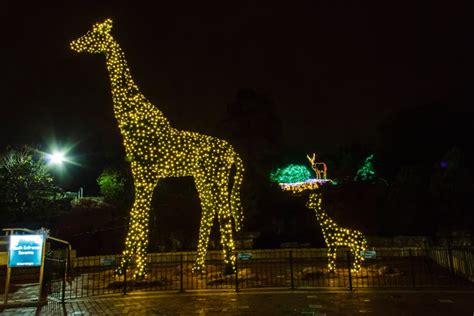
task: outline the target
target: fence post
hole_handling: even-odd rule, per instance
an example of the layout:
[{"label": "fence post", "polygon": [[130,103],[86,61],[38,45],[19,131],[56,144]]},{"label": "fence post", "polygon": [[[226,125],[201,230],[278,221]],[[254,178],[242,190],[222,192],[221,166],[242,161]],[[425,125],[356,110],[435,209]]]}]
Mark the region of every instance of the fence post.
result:
[{"label": "fence post", "polygon": [[353,290],[352,281],[351,267],[350,250],[347,250],[346,254],[347,254],[348,273],[349,279],[349,290],[351,291]]},{"label": "fence post", "polygon": [[415,278],[413,262],[412,249],[409,249],[410,268],[412,283],[413,288],[417,287],[416,286],[415,282]]},{"label": "fence post", "polygon": [[462,271],[460,271],[461,275],[465,278],[469,279],[468,276],[469,276],[468,267],[470,267],[470,265],[468,263],[467,255],[467,251],[466,249],[462,249],[463,256]]},{"label": "fence post", "polygon": [[239,292],[238,274],[238,253],[236,253],[235,266],[235,291],[238,292]]},{"label": "fence post", "polygon": [[180,292],[184,292],[183,285],[183,255],[181,252],[180,257]]},{"label": "fence post", "polygon": [[451,245],[449,238],[448,239],[448,255],[449,265],[449,269],[451,274],[454,274],[454,270],[453,259]]},{"label": "fence post", "polygon": [[65,303],[65,299],[66,281],[67,265],[67,261],[65,260],[63,260],[63,270],[62,287],[62,294],[61,301],[63,305]]},{"label": "fence post", "polygon": [[124,280],[123,295],[126,295],[127,293],[127,265],[125,265],[124,268]]},{"label": "fence post", "polygon": [[289,253],[290,272],[291,284],[291,289],[293,290],[295,289],[294,284],[294,280],[293,263],[293,259],[292,250],[290,250]]}]

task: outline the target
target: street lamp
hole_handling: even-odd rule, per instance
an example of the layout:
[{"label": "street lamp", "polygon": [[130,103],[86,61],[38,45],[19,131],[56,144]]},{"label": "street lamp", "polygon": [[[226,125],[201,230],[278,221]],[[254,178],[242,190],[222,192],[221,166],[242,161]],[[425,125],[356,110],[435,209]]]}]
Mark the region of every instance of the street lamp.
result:
[{"label": "street lamp", "polygon": [[65,160],[65,156],[63,152],[58,151],[50,154],[47,154],[47,158],[50,164],[58,165],[62,165],[62,164]]}]

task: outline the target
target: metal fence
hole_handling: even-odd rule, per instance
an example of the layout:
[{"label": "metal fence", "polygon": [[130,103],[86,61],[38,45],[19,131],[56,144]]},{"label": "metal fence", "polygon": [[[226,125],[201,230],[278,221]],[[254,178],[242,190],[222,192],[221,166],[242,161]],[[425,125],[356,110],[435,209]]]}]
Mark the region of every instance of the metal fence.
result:
[{"label": "metal fence", "polygon": [[474,256],[471,250],[402,248],[381,248],[376,250],[375,258],[366,259],[361,270],[356,273],[349,268],[353,259],[349,251],[343,249],[338,252],[337,267],[336,272],[329,272],[327,268],[327,249],[255,250],[247,250],[238,253],[237,272],[233,274],[225,274],[222,254],[218,252],[210,252],[207,257],[205,272],[193,273],[192,268],[196,254],[191,252],[149,254],[148,259],[149,272],[144,280],[132,280],[129,275],[115,277],[114,272],[120,262],[121,257],[117,255],[110,256],[80,257],[72,260],[70,270],[66,277],[65,262],[58,260],[54,276],[48,280],[49,294],[57,298],[66,299],[116,293],[125,294],[132,291],[153,291],[168,290],[179,291],[209,289],[224,289],[238,291],[253,288],[263,288],[276,287],[294,289],[321,287],[344,288],[351,290],[357,288],[474,288],[473,277]]},{"label": "metal fence", "polygon": [[68,278],[70,275],[70,248],[62,243],[59,243],[51,239],[47,244],[47,250],[45,256],[44,268],[43,293],[47,293],[48,298],[58,300],[64,301],[66,297],[65,292]]}]

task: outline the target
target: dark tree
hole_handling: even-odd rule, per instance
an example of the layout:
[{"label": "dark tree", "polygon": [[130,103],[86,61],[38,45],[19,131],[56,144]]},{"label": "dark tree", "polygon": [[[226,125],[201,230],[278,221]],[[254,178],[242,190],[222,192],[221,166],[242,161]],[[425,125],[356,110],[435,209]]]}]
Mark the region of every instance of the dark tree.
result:
[{"label": "dark tree", "polygon": [[227,137],[245,159],[247,165],[255,165],[255,167],[266,167],[265,172],[274,163],[272,159],[277,155],[281,145],[281,121],[276,111],[274,100],[269,95],[258,93],[251,89],[240,89],[236,96],[236,100],[228,105],[223,122],[225,133]]},{"label": "dark tree", "polygon": [[117,168],[110,168],[110,167],[103,170],[103,171],[97,179],[97,182],[100,188],[100,194],[104,197],[104,201],[113,205],[117,207],[122,208],[127,206],[131,203],[133,195],[133,191],[131,183],[131,175],[123,169]]},{"label": "dark tree", "polygon": [[59,200],[62,190],[55,185],[47,166],[38,152],[26,146],[21,148],[8,150],[0,159],[0,208],[2,223],[24,221],[31,221],[48,218],[54,215],[68,205],[63,205]]},{"label": "dark tree", "polygon": [[276,167],[277,159],[281,152],[281,122],[276,110],[274,100],[267,94],[257,92],[252,89],[242,89],[237,92],[236,99],[228,105],[223,120],[223,129],[225,136],[242,157],[246,168],[242,190],[242,198],[245,210],[246,222],[245,229],[259,226],[257,222],[258,213],[265,213],[271,206],[272,195],[274,191],[270,189],[269,174]]}]

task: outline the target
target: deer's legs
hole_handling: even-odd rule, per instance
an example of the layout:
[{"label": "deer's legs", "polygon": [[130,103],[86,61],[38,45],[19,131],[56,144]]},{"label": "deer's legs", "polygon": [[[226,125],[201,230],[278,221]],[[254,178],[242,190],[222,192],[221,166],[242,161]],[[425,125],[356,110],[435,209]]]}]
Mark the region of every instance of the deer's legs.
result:
[{"label": "deer's legs", "polygon": [[201,271],[205,266],[205,258],[207,251],[210,234],[213,222],[214,214],[214,202],[213,198],[212,193],[209,186],[206,182],[204,178],[196,177],[195,181],[201,204],[202,212],[200,225],[199,232],[199,236],[197,254],[197,258],[195,263],[193,267],[193,271]]},{"label": "deer's legs", "polygon": [[121,263],[116,272],[118,275],[122,275],[128,268],[132,268],[134,272],[133,278],[140,278],[145,276],[147,265],[147,250],[148,242],[149,220],[149,216],[153,191],[157,183],[152,183],[150,184],[141,182],[135,184],[135,198],[133,206],[130,213],[130,218],[129,227],[125,243],[125,250],[123,251]]},{"label": "deer's legs", "polygon": [[321,179],[321,174],[319,170],[320,169],[314,169],[314,170],[316,174],[316,179]]}]

